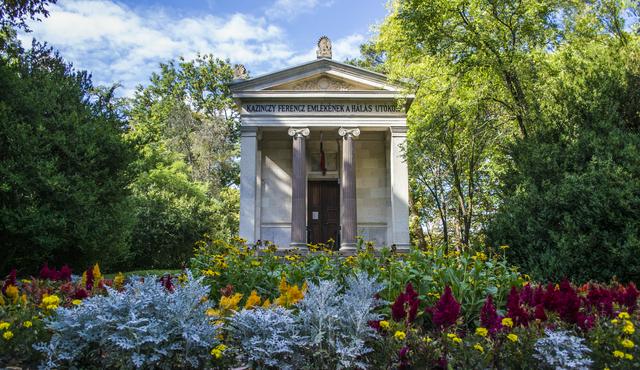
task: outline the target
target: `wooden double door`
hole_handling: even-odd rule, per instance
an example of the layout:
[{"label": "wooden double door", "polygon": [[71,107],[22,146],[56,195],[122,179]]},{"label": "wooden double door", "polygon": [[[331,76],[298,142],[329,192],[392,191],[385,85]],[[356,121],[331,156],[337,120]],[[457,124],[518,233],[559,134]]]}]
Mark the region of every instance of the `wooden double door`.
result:
[{"label": "wooden double door", "polygon": [[338,181],[309,181],[308,186],[308,212],[307,216],[308,224],[308,242],[313,244],[322,243],[327,243],[332,239],[334,242],[333,247],[339,246],[340,210],[340,189]]}]

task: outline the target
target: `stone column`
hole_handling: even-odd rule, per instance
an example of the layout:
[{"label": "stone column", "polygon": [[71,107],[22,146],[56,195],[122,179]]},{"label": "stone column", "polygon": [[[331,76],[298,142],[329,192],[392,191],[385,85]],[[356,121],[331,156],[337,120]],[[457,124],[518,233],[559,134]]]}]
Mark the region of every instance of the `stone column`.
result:
[{"label": "stone column", "polygon": [[355,163],[355,148],[354,137],[358,137],[361,131],[357,128],[339,128],[338,134],[343,137],[342,160],[342,178],[341,185],[342,199],[341,242],[341,251],[351,251],[356,249],[357,221],[356,184]]},{"label": "stone column", "polygon": [[391,132],[390,153],[391,217],[392,229],[392,235],[390,235],[390,243],[395,244],[398,250],[408,250],[410,246],[409,234],[408,175],[407,164],[404,155],[404,148],[406,140],[406,134],[407,130],[406,126],[393,126],[389,128]]},{"label": "stone column", "polygon": [[257,128],[253,127],[241,127],[241,132],[240,147],[241,151],[240,172],[240,215],[239,236],[244,239],[249,243],[255,243],[256,227],[256,210],[258,206],[256,202],[257,184]]},{"label": "stone column", "polygon": [[289,128],[288,133],[293,138],[292,169],[292,204],[291,241],[290,246],[293,248],[306,246],[307,239],[306,226],[306,160],[305,139],[310,133],[309,128]]}]

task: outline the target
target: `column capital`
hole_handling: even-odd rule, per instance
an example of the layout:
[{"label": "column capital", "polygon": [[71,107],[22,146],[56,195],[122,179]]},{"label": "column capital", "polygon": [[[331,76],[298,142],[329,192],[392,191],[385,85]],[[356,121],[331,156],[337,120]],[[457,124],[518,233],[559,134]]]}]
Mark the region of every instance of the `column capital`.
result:
[{"label": "column capital", "polygon": [[405,126],[390,126],[389,128],[392,136],[397,137],[406,137],[407,135],[407,127]]},{"label": "column capital", "polygon": [[309,136],[310,132],[309,128],[305,127],[290,127],[288,130],[288,135],[293,137],[296,138],[305,137]]},{"label": "column capital", "polygon": [[338,131],[338,134],[343,137],[347,138],[348,137],[356,137],[360,135],[360,129],[356,127],[354,128],[350,128],[340,127]]}]

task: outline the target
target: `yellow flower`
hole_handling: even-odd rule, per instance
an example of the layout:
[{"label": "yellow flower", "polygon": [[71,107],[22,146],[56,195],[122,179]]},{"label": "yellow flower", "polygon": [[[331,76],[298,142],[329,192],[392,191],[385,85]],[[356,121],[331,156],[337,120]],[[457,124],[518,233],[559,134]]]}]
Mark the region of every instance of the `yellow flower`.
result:
[{"label": "yellow flower", "polygon": [[226,349],[227,348],[226,345],[222,344],[219,344],[219,345],[212,349],[211,351],[211,355],[218,359],[222,357],[223,353]]},{"label": "yellow flower", "polygon": [[477,343],[472,347],[482,353],[484,353],[484,348],[478,343]]},{"label": "yellow flower", "polygon": [[513,342],[517,342],[518,340],[518,336],[514,334],[509,334],[507,335],[507,339],[508,339]]},{"label": "yellow flower", "polygon": [[23,293],[20,299],[22,304],[25,305],[27,304],[27,295],[24,293]]},{"label": "yellow flower", "polygon": [[9,340],[13,338],[14,334],[10,331],[7,331],[3,333],[3,338],[8,341]]},{"label": "yellow flower", "polygon": [[254,307],[260,305],[261,299],[256,290],[253,290],[247,300],[245,304],[244,308],[249,309]]},{"label": "yellow flower", "polygon": [[223,296],[220,298],[219,307],[223,310],[238,310],[238,305],[243,296],[244,295],[240,293],[236,293],[231,296],[227,297],[228,296]]},{"label": "yellow flower", "polygon": [[251,263],[252,266],[257,267],[261,265],[261,262],[256,260],[252,260]]},{"label": "yellow flower", "polygon": [[5,330],[9,328],[11,324],[7,322],[1,321],[0,324],[0,330]]},{"label": "yellow flower", "polygon": [[632,322],[628,320],[625,320],[623,329],[623,333],[626,334],[632,334],[636,331]]},{"label": "yellow flower", "polygon": [[123,273],[121,272],[119,272],[114,278],[114,286],[116,289],[120,289],[123,288],[125,280],[125,277]]},{"label": "yellow flower", "polygon": [[449,333],[448,335],[447,333],[447,337],[453,341],[455,343],[461,343],[462,341],[457,335],[453,333]]},{"label": "yellow flower", "polygon": [[389,322],[385,320],[383,320],[379,322],[380,328],[384,330],[388,330],[390,326]]},{"label": "yellow flower", "polygon": [[93,268],[93,274],[94,282],[94,286],[98,285],[98,283],[102,280],[102,276],[98,263],[96,263]]},{"label": "yellow flower", "polygon": [[619,319],[630,319],[630,315],[626,312],[622,311],[624,312],[621,312],[617,315]]},{"label": "yellow flower", "polygon": [[267,308],[271,306],[271,302],[270,299],[267,298],[263,303],[262,306],[263,308]]},{"label": "yellow flower", "polygon": [[488,333],[488,331],[487,329],[482,327],[477,327],[475,333],[478,335],[482,337],[486,337]]},{"label": "yellow flower", "polygon": [[210,308],[205,311],[205,313],[206,315],[211,317],[212,316],[219,316],[220,313],[219,310],[217,310],[213,308]]},{"label": "yellow flower", "polygon": [[203,274],[208,277],[220,276],[220,272],[218,271],[216,271],[209,269],[205,270],[203,270]]},{"label": "yellow flower", "polygon": [[622,351],[616,350],[614,351],[613,352],[613,356],[617,358],[624,358],[624,354],[625,355]]},{"label": "yellow flower", "polygon": [[405,339],[406,338],[406,334],[402,331],[396,331],[394,335],[394,338],[401,341]]},{"label": "yellow flower", "polygon": [[433,341],[429,336],[427,336],[423,338],[423,340],[425,343],[429,343]]},{"label": "yellow flower", "polygon": [[31,321],[26,321],[23,323],[23,327],[28,328],[32,327],[32,325],[33,325]]},{"label": "yellow flower", "polygon": [[42,302],[41,306],[48,310],[53,310],[58,308],[60,302],[60,298],[56,295],[45,295],[42,300]]},{"label": "yellow flower", "polygon": [[630,340],[629,339],[625,339],[621,341],[621,345],[626,348],[632,348],[634,347],[634,343]]},{"label": "yellow flower", "polygon": [[304,298],[304,292],[306,292],[307,287],[306,282],[302,284],[302,288],[300,288],[296,285],[289,285],[286,280],[284,276],[281,279],[279,288],[280,296],[276,299],[275,303],[280,306],[287,307],[291,306],[295,304],[299,301]]},{"label": "yellow flower", "polygon": [[625,353],[624,358],[628,360],[633,360],[633,358],[634,358],[632,354],[626,354]]},{"label": "yellow flower", "polygon": [[619,322],[617,319],[613,319],[612,318],[611,323],[615,325],[616,324]]},{"label": "yellow flower", "polygon": [[11,299],[13,304],[17,303],[19,296],[18,288],[14,285],[8,285],[6,288],[5,293],[7,297]]},{"label": "yellow flower", "polygon": [[70,302],[74,305],[80,305],[82,302],[83,301],[79,299],[75,299]]},{"label": "yellow flower", "polygon": [[502,326],[508,327],[511,328],[513,327],[513,322],[511,318],[503,318],[501,322]]},{"label": "yellow flower", "polygon": [[503,250],[509,249],[509,246],[507,245],[503,245],[499,247],[502,251]]}]

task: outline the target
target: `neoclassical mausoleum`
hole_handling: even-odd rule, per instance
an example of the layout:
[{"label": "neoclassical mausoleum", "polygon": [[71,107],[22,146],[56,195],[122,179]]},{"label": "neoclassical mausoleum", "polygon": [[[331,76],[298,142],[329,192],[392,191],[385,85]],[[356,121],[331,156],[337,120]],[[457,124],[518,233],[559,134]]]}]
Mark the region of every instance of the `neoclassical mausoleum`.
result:
[{"label": "neoclassical mausoleum", "polygon": [[355,249],[357,235],[379,246],[392,245],[402,250],[409,246],[407,165],[403,157],[403,149],[406,138],[406,112],[413,96],[403,96],[401,88],[390,83],[385,75],[332,60],[331,42],[325,36],[318,41],[317,60],[247,80],[243,67],[239,66],[231,90],[241,110],[241,135],[240,236],[250,243],[267,239],[283,249],[334,240],[343,252]]}]

